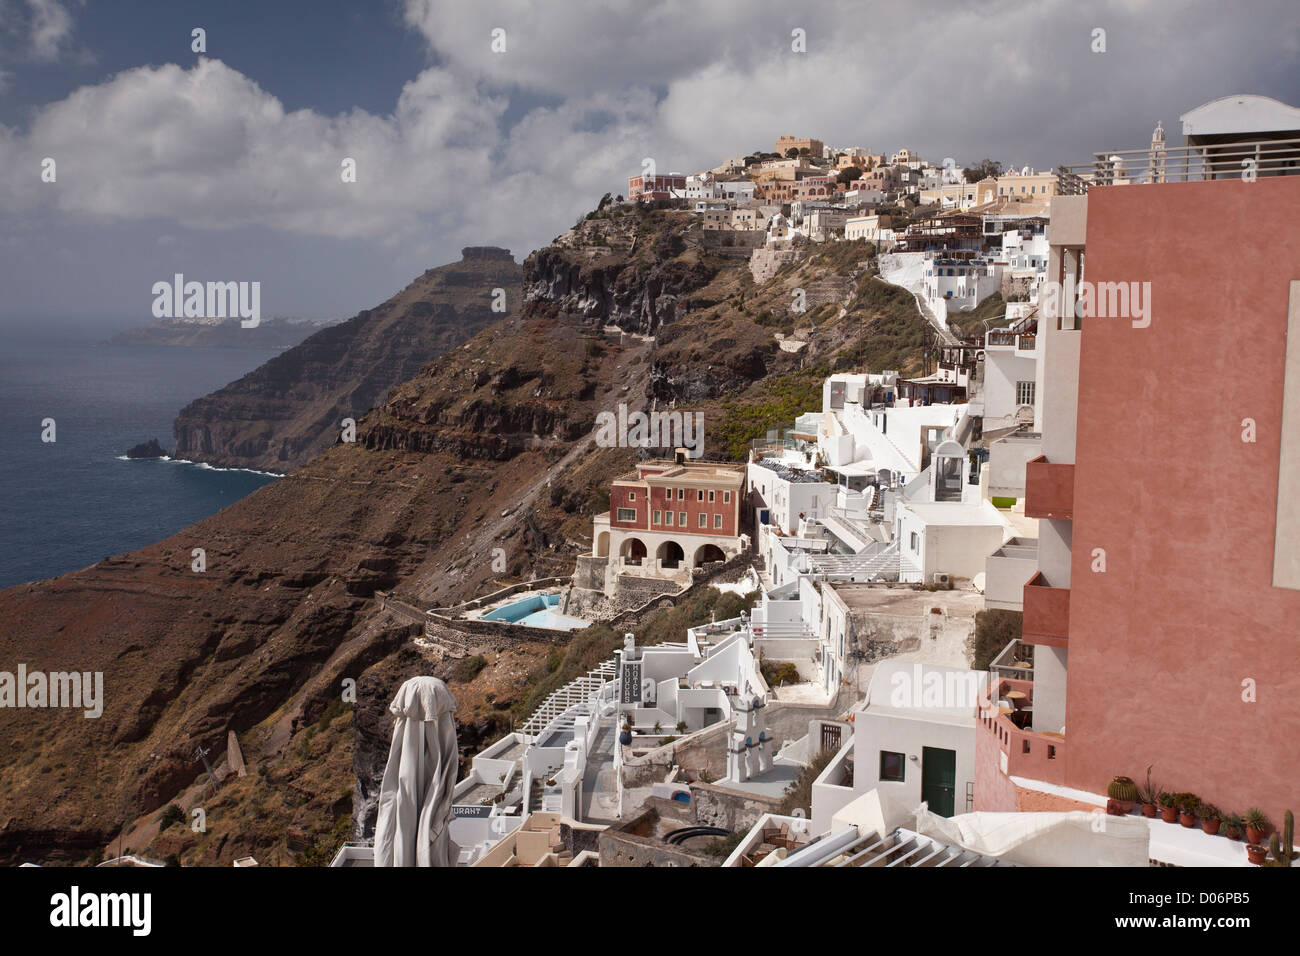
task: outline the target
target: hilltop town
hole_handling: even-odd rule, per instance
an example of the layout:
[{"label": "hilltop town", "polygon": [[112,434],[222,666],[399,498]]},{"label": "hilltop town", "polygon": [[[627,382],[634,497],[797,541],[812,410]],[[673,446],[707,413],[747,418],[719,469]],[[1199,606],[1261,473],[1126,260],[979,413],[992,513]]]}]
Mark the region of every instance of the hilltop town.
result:
[{"label": "hilltop town", "polygon": [[[1273,279],[1258,242],[1293,260],[1300,111],[1261,97],[1227,97],[1183,114],[1184,147],[1169,146],[1158,124],[1149,143],[1042,172],[792,138],[689,174],[644,167],[520,267],[505,249],[466,249],[465,262],[428,272],[382,306],[317,335],[182,413],[177,445],[228,463],[283,461],[290,474],[162,543],[0,595],[9,656],[86,660],[116,689],[93,727],[44,731],[29,711],[12,724],[31,755],[0,767],[12,809],[0,832],[0,856],[77,862],[117,855],[154,862],[369,866],[398,688],[414,676],[437,675],[453,693],[460,760],[448,828],[459,866],[1248,865],[1289,854],[1297,690],[1289,639],[1299,609],[1297,404],[1295,291]],[[1232,407],[1196,401],[1215,383],[1233,383]],[[89,619],[114,625],[88,646],[70,637]],[[208,815],[202,834],[174,825],[198,807]],[[188,557],[202,545],[209,569],[197,584]],[[1190,221],[1218,223],[1217,242],[1186,230]],[[980,830],[983,812],[1000,814],[1000,834]],[[1211,573],[1210,551],[1231,562]]]},{"label": "hilltop town", "polygon": [[[1182,117],[1190,146],[1170,152],[1159,124],[1148,147],[1049,173],[936,165],[903,148],[890,156],[783,135],[773,147],[691,174],[642,173],[555,244],[600,262],[616,245],[634,246],[647,207],[687,222],[689,243],[748,265],[752,295],[774,311],[782,352],[816,351],[818,325],[842,319],[866,282],[906,289],[929,331],[922,368],[863,367],[826,374],[805,405],[731,455],[700,437],[710,419],[684,394],[665,411],[606,413],[604,445],[642,447],[634,468],[612,478],[572,574],[528,580],[426,612],[424,644],[457,655],[492,636],[565,632],[588,648],[581,671],[542,683],[526,720],[476,754],[454,794],[453,832],[463,866],[1248,865],[1284,810],[1288,823],[1269,860],[1290,861],[1290,782],[1269,773],[1240,778],[1198,743],[1156,729],[1178,702],[1157,692],[1170,663],[1126,645],[1214,641],[1206,611],[1232,599],[1210,584],[1193,597],[1179,587],[1197,544],[1177,538],[1177,521],[1203,489],[1186,473],[1172,488],[1156,458],[1118,490],[1110,479],[1125,458],[1173,441],[1180,370],[1152,384],[1151,348],[1178,354],[1192,367],[1217,359],[1202,338],[1218,292],[1139,244],[1176,244],[1181,205],[1244,203],[1276,229],[1295,154],[1295,110],[1273,103],[1271,126],[1240,132],[1242,100],[1210,103]],[[1300,475],[1249,465],[1231,434],[1216,442],[1240,484],[1277,492],[1277,540],[1219,522],[1213,532],[1243,560],[1235,584],[1256,595],[1253,648],[1277,665],[1298,578],[1286,502]],[[1297,715],[1277,698],[1290,678],[1274,681],[1255,713],[1206,676],[1183,671],[1178,680],[1220,694],[1212,720],[1246,734],[1262,713],[1294,728]],[[1171,396],[1138,419],[1125,415],[1117,386],[1138,376]],[[807,264],[840,247],[854,265],[805,289]],[[1275,343],[1285,328],[1284,295],[1270,297],[1264,336]],[[652,337],[659,327],[641,315],[613,335]],[[1238,156],[1257,157],[1266,187],[1234,170]],[[350,842],[333,864],[364,865],[369,847]],[[1095,319],[1116,320],[1080,351],[1080,332]],[[1156,539],[1163,567],[1131,564]],[[1166,321],[1145,345],[1157,300]],[[1141,684],[1141,695],[1115,699],[1115,687]],[[1169,322],[1176,280],[1181,316]],[[1085,281],[1084,247],[1096,264]]]}]

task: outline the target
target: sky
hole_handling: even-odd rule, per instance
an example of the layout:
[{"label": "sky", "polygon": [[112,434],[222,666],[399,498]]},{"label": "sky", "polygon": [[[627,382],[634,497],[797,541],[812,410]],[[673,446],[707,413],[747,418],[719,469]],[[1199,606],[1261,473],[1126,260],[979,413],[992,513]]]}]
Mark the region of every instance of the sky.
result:
[{"label": "sky", "polygon": [[[192,281],[260,281],[263,314],[345,318],[386,299],[428,268],[455,260],[465,245],[507,246],[518,260],[559,235],[653,158],[659,171],[692,172],[773,144],[784,133],[887,154],[905,146],[933,162],[993,160],[1040,169],[1089,162],[1094,152],[1144,147],[1160,119],[1172,145],[1182,144],[1179,115],[1218,96],[1254,92],[1300,106],[1300,5],[1293,0],[1208,0],[868,2],[864,0],[306,0],[0,0],[0,320],[49,323],[68,318],[151,321],[152,285],[179,272]],[[355,160],[356,182],[343,182],[343,160]],[[54,159],[54,182],[41,179],[44,160]],[[195,52],[194,29],[204,30],[205,50]]]}]

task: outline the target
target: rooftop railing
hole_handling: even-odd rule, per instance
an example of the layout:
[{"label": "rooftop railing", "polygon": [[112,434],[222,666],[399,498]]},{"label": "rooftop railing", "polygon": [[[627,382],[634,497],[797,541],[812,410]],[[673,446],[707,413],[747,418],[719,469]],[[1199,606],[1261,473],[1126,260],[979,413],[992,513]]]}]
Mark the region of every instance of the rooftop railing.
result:
[{"label": "rooftop railing", "polygon": [[1272,139],[1209,145],[1122,150],[1095,153],[1091,163],[1057,167],[1057,193],[1061,195],[1085,195],[1091,186],[1150,183],[1201,181],[1219,179],[1244,179],[1248,181],[1256,177],[1300,174],[1300,139]]}]

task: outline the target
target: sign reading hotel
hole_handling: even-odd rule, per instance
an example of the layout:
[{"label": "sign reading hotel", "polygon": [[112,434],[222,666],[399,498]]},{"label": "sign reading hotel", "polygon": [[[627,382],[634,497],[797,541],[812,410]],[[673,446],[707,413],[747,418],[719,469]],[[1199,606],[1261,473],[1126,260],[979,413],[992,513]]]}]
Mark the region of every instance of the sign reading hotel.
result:
[{"label": "sign reading hotel", "polygon": [[622,665],[622,671],[620,687],[620,702],[624,704],[640,703],[642,699],[642,684],[641,679],[642,665],[640,661],[633,662],[625,660]]}]

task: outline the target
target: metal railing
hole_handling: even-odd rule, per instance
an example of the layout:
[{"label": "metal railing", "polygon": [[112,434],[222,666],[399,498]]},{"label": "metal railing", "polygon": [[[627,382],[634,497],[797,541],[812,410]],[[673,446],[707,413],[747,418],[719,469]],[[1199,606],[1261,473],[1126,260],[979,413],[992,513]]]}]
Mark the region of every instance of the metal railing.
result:
[{"label": "metal railing", "polygon": [[1091,163],[1057,167],[1057,193],[1061,195],[1084,195],[1091,186],[1235,179],[1250,181],[1257,177],[1300,174],[1300,139],[1272,139],[1209,145],[1124,150],[1095,153]]}]

